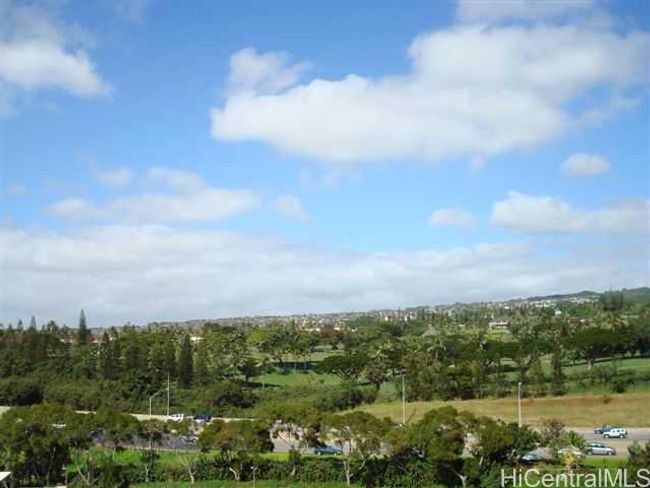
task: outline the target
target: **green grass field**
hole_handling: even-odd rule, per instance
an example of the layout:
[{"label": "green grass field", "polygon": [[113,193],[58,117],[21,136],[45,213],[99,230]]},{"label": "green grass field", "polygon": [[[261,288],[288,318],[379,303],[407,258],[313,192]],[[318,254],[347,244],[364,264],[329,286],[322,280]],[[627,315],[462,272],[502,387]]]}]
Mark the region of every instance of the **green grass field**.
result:
[{"label": "green grass field", "polygon": [[289,369],[286,373],[279,370],[254,378],[254,381],[260,383],[264,382],[266,386],[275,386],[288,387],[299,386],[322,385],[332,385],[340,383],[340,379],[334,375],[326,374],[319,374],[309,370],[305,371]]},{"label": "green grass field", "polygon": [[[546,397],[522,400],[523,419],[527,424],[538,425],[546,418],[558,418],[564,421],[566,425],[573,427],[590,427],[603,424],[624,425],[631,427],[646,427],[650,422],[648,415],[648,404],[650,404],[650,392],[642,391],[623,394],[595,395],[568,395],[561,397]],[[468,411],[478,415],[494,417],[509,422],[517,420],[517,398],[506,398],[502,399],[487,399],[443,402],[445,401],[418,402],[406,403],[406,418],[416,420],[429,410],[447,405],[450,405],[461,411]],[[359,410],[367,411],[379,417],[388,417],[400,422],[402,414],[402,403],[397,401],[388,403],[378,403],[359,407]]]}]

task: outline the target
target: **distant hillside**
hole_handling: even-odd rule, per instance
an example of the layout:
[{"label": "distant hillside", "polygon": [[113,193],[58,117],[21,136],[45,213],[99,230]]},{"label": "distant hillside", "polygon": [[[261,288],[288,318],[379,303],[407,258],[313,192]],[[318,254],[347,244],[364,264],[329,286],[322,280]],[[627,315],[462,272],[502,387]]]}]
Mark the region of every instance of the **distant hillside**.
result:
[{"label": "distant hillside", "polygon": [[602,293],[586,290],[578,292],[569,294],[556,294],[541,296],[537,296],[529,297],[522,300],[525,301],[533,301],[554,300],[558,301],[567,300],[573,298],[595,298],[599,297]]},{"label": "distant hillside", "polygon": [[[519,301],[560,301],[581,298],[590,298],[597,299],[606,292],[597,292],[588,290],[584,290],[579,292],[567,294],[556,294],[541,296],[535,296],[522,299],[511,300],[512,302]],[[650,286],[630,289],[614,290],[611,291],[622,291],[625,303],[635,303],[639,302],[650,301]]]}]

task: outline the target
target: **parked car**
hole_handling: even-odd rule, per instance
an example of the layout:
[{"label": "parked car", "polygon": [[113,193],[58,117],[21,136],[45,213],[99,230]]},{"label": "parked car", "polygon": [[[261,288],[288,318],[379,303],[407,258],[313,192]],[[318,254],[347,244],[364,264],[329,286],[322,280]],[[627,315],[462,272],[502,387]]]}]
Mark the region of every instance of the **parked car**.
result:
[{"label": "parked car", "polygon": [[186,444],[194,444],[198,441],[198,437],[197,435],[192,433],[193,434],[184,435],[180,437],[181,442],[185,443]]},{"label": "parked car", "polygon": [[594,455],[612,455],[610,456],[616,455],[616,450],[613,448],[602,443],[596,442],[587,442],[585,449],[587,453]]},{"label": "parked car", "polygon": [[604,438],[625,438],[627,437],[627,433],[626,429],[622,428],[612,428],[602,433]]},{"label": "parked car", "polygon": [[585,453],[574,447],[571,446],[559,449],[558,448],[557,454],[561,457],[567,454],[570,454],[574,456],[578,459],[582,459],[585,457]]},{"label": "parked car", "polygon": [[541,455],[534,452],[528,452],[519,457],[519,461],[524,464],[533,464],[541,462],[545,460]]},{"label": "parked car", "polygon": [[594,434],[602,434],[606,431],[612,428],[613,427],[608,425],[604,425],[594,429]]},{"label": "parked car", "polygon": [[168,420],[170,421],[177,422],[181,422],[184,420],[185,416],[183,413],[174,413],[176,414],[169,415]]},{"label": "parked car", "polygon": [[208,414],[204,413],[200,413],[194,416],[194,421],[199,422],[203,422],[207,423],[211,421],[212,420],[212,416]]},{"label": "parked car", "polygon": [[343,453],[344,452],[340,449],[332,446],[325,445],[321,445],[323,446],[318,446],[314,448],[313,453],[316,455],[342,455]]}]

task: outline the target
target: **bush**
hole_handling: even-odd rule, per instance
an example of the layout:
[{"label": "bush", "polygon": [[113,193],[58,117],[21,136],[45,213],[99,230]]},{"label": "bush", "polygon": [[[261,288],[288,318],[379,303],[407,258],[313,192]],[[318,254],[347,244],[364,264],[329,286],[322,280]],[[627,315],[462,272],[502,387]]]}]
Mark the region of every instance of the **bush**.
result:
[{"label": "bush", "polygon": [[212,411],[218,414],[225,414],[233,409],[228,407],[242,408],[251,408],[257,403],[257,396],[249,389],[242,386],[234,381],[225,381],[208,389],[205,397],[205,401]]},{"label": "bush", "polygon": [[43,399],[43,389],[40,383],[36,380],[32,378],[25,378],[12,377],[0,380],[0,404],[14,406],[24,406],[42,403]]}]

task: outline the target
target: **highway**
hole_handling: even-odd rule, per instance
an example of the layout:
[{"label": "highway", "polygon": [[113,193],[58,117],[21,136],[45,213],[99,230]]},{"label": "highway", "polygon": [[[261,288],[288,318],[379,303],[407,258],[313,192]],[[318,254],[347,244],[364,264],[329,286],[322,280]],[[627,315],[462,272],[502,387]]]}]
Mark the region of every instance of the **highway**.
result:
[{"label": "highway", "polygon": [[[582,435],[588,441],[594,441],[601,442],[616,449],[617,452],[616,457],[628,457],[628,446],[636,441],[643,446],[650,440],[650,427],[635,427],[627,428],[628,434],[627,439],[605,439],[601,434],[594,434],[594,427],[566,427],[567,430],[572,430]],[[297,442],[285,436],[280,436],[277,438],[272,438],[275,452],[288,452],[292,447],[297,448]],[[197,449],[195,445],[183,442],[177,437],[172,435],[167,438],[164,443],[172,449],[183,450],[192,450]],[[140,420],[145,420],[154,419],[163,421],[167,421],[167,415],[130,414]],[[232,421],[244,421],[252,419],[228,418],[221,418],[219,419],[227,422]],[[11,407],[0,406],[0,415]],[[141,447],[139,442],[135,440],[135,447]],[[301,449],[303,453],[310,452],[310,449]],[[86,411],[79,411],[77,412],[87,414],[92,412]]]}]

